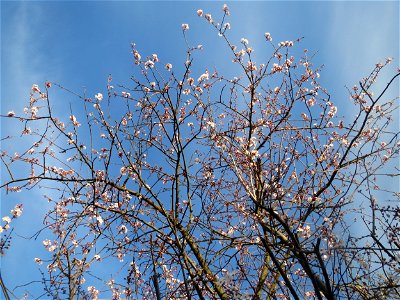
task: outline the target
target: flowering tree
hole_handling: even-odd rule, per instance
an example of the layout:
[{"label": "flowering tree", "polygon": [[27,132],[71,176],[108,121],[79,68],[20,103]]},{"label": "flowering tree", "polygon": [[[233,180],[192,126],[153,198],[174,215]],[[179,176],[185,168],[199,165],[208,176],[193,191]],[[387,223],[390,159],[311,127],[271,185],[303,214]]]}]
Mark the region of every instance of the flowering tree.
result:
[{"label": "flowering tree", "polygon": [[[197,14],[209,23],[225,41],[240,72],[234,79],[206,69],[199,73],[194,69],[193,53],[201,48],[188,46],[183,70],[176,70],[169,62],[161,62],[156,54],[143,58],[133,43],[132,52],[137,71],[130,86],[113,86],[112,77],[108,78],[107,93],[87,97],[47,81],[43,86],[33,85],[26,115],[17,115],[12,111],[2,116],[23,122],[22,134],[34,142],[15,155],[2,151],[3,181],[1,187],[12,193],[37,187],[47,187],[46,199],[55,206],[47,214],[43,224],[53,232],[42,241],[51,256],[34,260],[47,267],[43,274],[46,293],[55,299],[80,297],[92,299],[111,294],[113,298],[154,299],[400,299],[399,206],[376,198],[395,200],[399,198],[398,191],[381,187],[382,178],[398,176],[398,170],[393,163],[398,158],[400,143],[398,130],[393,129],[398,107],[397,99],[387,99],[386,92],[400,74],[395,74],[382,91],[373,92],[380,72],[391,60],[376,65],[372,72],[349,91],[350,102],[357,114],[351,121],[337,116],[338,110],[327,91],[318,83],[319,69],[314,69],[305,49],[301,58],[291,56],[291,48],[297,46],[299,40],[274,43],[268,32],[264,36],[272,51],[270,58],[261,64],[255,63],[248,40],[243,38],[237,47],[227,38],[229,8],[224,4],[222,21],[217,24],[210,15],[198,9]],[[79,99],[84,116],[72,111],[69,118],[57,117],[53,111],[52,89],[61,89]],[[10,232],[10,222],[22,214],[22,204],[18,204],[8,216],[4,216],[1,231]],[[111,280],[96,275],[97,265],[116,270]],[[9,234],[2,237],[0,248],[3,253],[8,246]],[[23,177],[15,171],[26,165],[31,171]],[[185,37],[190,25],[182,24],[182,30]],[[362,228],[354,229],[354,217]],[[7,289],[2,283],[3,293],[7,296]]]}]

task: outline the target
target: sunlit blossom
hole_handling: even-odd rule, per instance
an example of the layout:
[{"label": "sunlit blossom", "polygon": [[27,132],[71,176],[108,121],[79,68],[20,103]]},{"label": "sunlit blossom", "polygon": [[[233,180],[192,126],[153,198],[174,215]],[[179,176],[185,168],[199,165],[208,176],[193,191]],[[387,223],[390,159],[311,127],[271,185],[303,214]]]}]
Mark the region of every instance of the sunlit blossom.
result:
[{"label": "sunlit blossom", "polygon": [[104,223],[104,221],[102,217],[101,216],[97,216],[96,219],[96,221],[99,223],[97,224],[101,224],[100,225]]},{"label": "sunlit blossom", "polygon": [[79,123],[74,115],[72,115],[69,117],[72,123],[75,127],[78,127],[82,125]]},{"label": "sunlit blossom", "polygon": [[[41,238],[48,257],[50,277],[58,279],[55,285],[49,284],[49,294],[72,279],[83,296],[93,300],[99,297],[154,299],[158,289],[166,299],[195,297],[194,284],[210,299],[218,288],[229,299],[266,298],[269,294],[278,299],[290,299],[290,282],[299,299],[316,296],[313,285],[319,278],[336,286],[338,294],[347,292],[334,278],[323,278],[324,267],[336,263],[326,260],[337,258],[345,279],[355,283],[348,288],[355,294],[359,280],[351,277],[364,268],[374,280],[365,279],[366,286],[381,275],[356,256],[349,265],[345,258],[350,252],[340,234],[342,229],[352,232],[346,223],[347,204],[359,198],[376,211],[377,230],[385,235],[385,221],[377,200],[373,200],[369,189],[382,190],[378,174],[391,174],[393,168],[384,169],[388,161],[397,159],[400,144],[397,132],[392,133],[389,122],[397,106],[383,97],[379,105],[368,99],[374,75],[362,80],[359,88],[350,89],[352,106],[356,102],[356,119],[334,118],[338,110],[327,91],[317,81],[318,75],[306,50],[295,59],[288,48],[298,41],[283,41],[277,46],[271,43],[257,55],[246,38],[236,38],[236,47],[224,33],[231,25],[225,21],[230,9],[224,3],[221,24],[199,9],[197,15],[205,18],[227,44],[238,73],[226,74],[216,67],[196,65],[199,47],[188,46],[186,54],[172,74],[172,64],[163,62],[157,69],[158,55],[144,54],[144,61],[133,43],[132,51],[135,61],[130,84],[118,84],[113,91],[109,77],[104,103],[101,92],[80,100],[83,109],[71,106],[77,116],[67,114],[66,125],[56,118],[56,100],[47,100],[36,84],[29,92],[24,116],[6,122],[22,121],[15,134],[30,142],[25,146],[1,152],[7,182],[3,183],[6,192],[19,192],[23,189],[50,188],[45,194],[50,206],[43,224],[50,232],[51,239]],[[126,254],[127,260],[104,278],[90,265],[100,261],[108,265],[123,260]],[[0,223],[0,233],[25,212],[21,204],[17,204]],[[386,267],[375,253],[383,253],[379,244],[373,241],[377,251],[371,251],[358,240],[361,251]],[[188,249],[194,254],[180,260],[177,256]],[[371,224],[373,214],[364,214],[365,224]],[[19,177],[19,166],[24,164],[27,172]],[[272,43],[271,34],[267,31],[262,38]],[[189,23],[180,25],[184,33],[189,30]],[[42,258],[34,258],[36,264],[43,264]],[[102,286],[94,287],[96,277]],[[385,66],[378,63],[374,72]],[[7,116],[14,117],[15,111],[9,111]],[[84,286],[86,274],[91,280]],[[269,261],[275,253],[277,261]],[[64,92],[70,90],[56,85]]]},{"label": "sunlit blossom", "polygon": [[95,96],[95,98],[99,101],[101,101],[103,99],[103,95],[101,93],[97,93]]},{"label": "sunlit blossom", "polygon": [[94,259],[98,261],[102,260],[101,259],[100,255],[99,254],[95,254],[97,255],[94,255]]},{"label": "sunlit blossom", "polygon": [[9,223],[11,222],[11,218],[8,216],[4,216],[2,219],[4,222]]},{"label": "sunlit blossom", "polygon": [[201,75],[197,80],[199,82],[206,80],[209,80],[209,74],[207,70],[206,72]]},{"label": "sunlit blossom", "polygon": [[211,127],[211,128],[215,128],[216,124],[215,123],[211,121],[207,121],[207,125]]}]

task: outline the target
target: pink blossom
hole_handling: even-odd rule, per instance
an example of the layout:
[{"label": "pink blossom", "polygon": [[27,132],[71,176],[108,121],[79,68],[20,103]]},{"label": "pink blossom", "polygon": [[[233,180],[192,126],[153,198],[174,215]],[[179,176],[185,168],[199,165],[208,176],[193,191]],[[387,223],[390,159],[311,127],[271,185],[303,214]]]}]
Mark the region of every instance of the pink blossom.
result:
[{"label": "pink blossom", "polygon": [[82,125],[79,123],[74,115],[72,115],[69,117],[72,123],[75,127],[78,127]]},{"label": "pink blossom", "polygon": [[14,117],[15,116],[15,112],[13,111],[9,111],[7,114],[8,117]]},{"label": "pink blossom", "polygon": [[257,68],[254,62],[248,61],[247,66],[247,70],[250,71],[256,71],[257,69]]},{"label": "pink blossom", "polygon": [[311,235],[311,227],[308,225],[304,226],[298,228],[298,232],[300,233],[303,238],[309,238]]},{"label": "pink blossom", "polygon": [[128,231],[127,227],[125,225],[121,225],[119,228],[119,233],[121,233],[126,234]]},{"label": "pink blossom", "polygon": [[272,68],[271,70],[273,73],[282,71],[283,70],[282,66],[278,65],[279,64],[274,63]]},{"label": "pink blossom", "polygon": [[151,68],[155,67],[154,66],[154,62],[151,60],[149,60],[145,62],[145,67],[146,69]]},{"label": "pink blossom", "polygon": [[196,87],[196,89],[195,90],[201,94],[203,93],[203,91],[201,87]]},{"label": "pink blossom", "polygon": [[135,50],[134,53],[133,53],[136,60],[139,61],[141,60],[141,56],[140,53]]},{"label": "pink blossom", "polygon": [[118,258],[120,262],[124,262],[123,261],[124,254],[120,252],[117,253],[117,258]]},{"label": "pink blossom", "polygon": [[35,92],[40,93],[40,90],[38,85],[37,84],[33,84],[31,89],[32,93],[37,93]]},{"label": "pink blossom", "polygon": [[193,85],[194,83],[194,79],[191,77],[190,76],[187,80],[187,81],[189,85]]},{"label": "pink blossom", "polygon": [[267,31],[264,35],[267,41],[272,41],[272,37],[270,33],[268,32]]},{"label": "pink blossom", "polygon": [[209,23],[213,23],[213,20],[211,14],[205,14],[206,21],[207,20]]},{"label": "pink blossom", "polygon": [[202,15],[203,17],[203,10],[202,9],[198,9],[197,11],[197,15],[201,17]]},{"label": "pink blossom", "polygon": [[329,117],[333,117],[337,112],[337,107],[332,105],[329,112],[328,111],[328,115]]},{"label": "pink blossom", "polygon": [[36,115],[39,109],[38,107],[34,106],[30,108],[32,109],[31,110],[32,116]]},{"label": "pink blossom", "polygon": [[14,207],[15,208],[11,210],[11,212],[14,218],[17,218],[21,216],[23,208],[23,205],[22,204],[18,204]]},{"label": "pink blossom", "polygon": [[246,46],[247,44],[248,46],[249,41],[245,38],[241,38],[240,42]]},{"label": "pink blossom", "polygon": [[23,189],[19,186],[12,186],[14,187],[9,187],[8,186],[7,191],[14,192],[21,192],[22,190]]},{"label": "pink blossom", "polygon": [[283,41],[278,44],[280,47],[285,47],[283,46],[288,47],[292,47],[294,43],[292,42],[294,41]]},{"label": "pink blossom", "polygon": [[50,246],[51,245],[51,241],[48,239],[47,239],[42,242],[43,244],[46,248]]},{"label": "pink blossom", "polygon": [[226,15],[230,15],[229,8],[226,3],[225,5],[224,3],[223,8],[223,10]]},{"label": "pink blossom", "polygon": [[90,293],[92,300],[96,300],[98,299],[99,291],[93,286],[89,286],[87,289],[88,292]]},{"label": "pink blossom", "polygon": [[172,67],[172,64],[171,63],[167,63],[165,66],[165,68],[169,71],[171,71]]},{"label": "pink blossom", "polygon": [[128,169],[127,168],[123,166],[123,167],[120,168],[120,174],[122,175],[126,175],[128,171]]},{"label": "pink blossom", "polygon": [[125,91],[121,92],[122,97],[127,98],[129,98],[131,96],[129,92],[123,92]]},{"label": "pink blossom", "polygon": [[22,132],[23,135],[28,135],[32,133],[30,132],[32,132],[30,127],[26,127]]},{"label": "pink blossom", "polygon": [[214,122],[210,121],[208,121],[207,124],[209,126],[212,128],[215,128],[216,124]]},{"label": "pink blossom", "polygon": [[316,103],[316,99],[313,97],[307,100],[307,104],[311,107],[315,105]]},{"label": "pink blossom", "polygon": [[301,113],[301,117],[302,117],[304,121],[309,121],[309,118],[307,114],[305,113]]},{"label": "pink blossom", "polygon": [[345,146],[346,146],[350,143],[349,142],[346,138],[342,138],[341,143]]},{"label": "pink blossom", "polygon": [[187,23],[183,23],[185,24],[182,24],[182,30],[185,31],[189,30],[189,25]]},{"label": "pink blossom", "polygon": [[310,291],[307,291],[305,294],[306,297],[314,297],[314,292]]}]

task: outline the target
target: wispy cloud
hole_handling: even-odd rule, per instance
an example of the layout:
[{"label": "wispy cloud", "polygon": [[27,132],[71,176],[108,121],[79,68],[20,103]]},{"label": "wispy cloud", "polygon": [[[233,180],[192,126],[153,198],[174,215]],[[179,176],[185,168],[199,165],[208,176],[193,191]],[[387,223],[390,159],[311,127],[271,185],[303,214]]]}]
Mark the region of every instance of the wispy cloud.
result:
[{"label": "wispy cloud", "polygon": [[[341,81],[350,84],[371,72],[376,62],[383,62],[387,56],[399,56],[399,2],[392,2],[384,1],[382,2],[368,2],[364,3],[358,2],[349,3],[343,2],[337,2],[333,7],[328,44],[333,59],[337,61],[338,67],[335,68]],[[379,86],[386,83],[390,76],[388,73],[385,78],[381,78]]]},{"label": "wispy cloud", "polygon": [[[1,91],[1,115],[13,110],[18,114],[23,114],[23,109],[29,102],[29,94],[32,84],[42,81],[45,76],[40,67],[46,64],[44,55],[36,50],[42,41],[41,37],[33,34],[36,27],[43,15],[38,6],[33,6],[23,0],[20,2],[2,2],[2,28],[1,32],[2,46]],[[14,228],[12,244],[10,249],[1,260],[3,278],[8,287],[13,289],[15,285],[27,283],[40,276],[33,261],[33,253],[44,253],[41,244],[34,240],[28,240],[24,237],[30,236],[43,226],[43,216],[50,206],[43,198],[43,190],[35,189],[28,192],[6,194],[4,190],[1,191],[1,217],[8,214],[15,204],[23,202],[24,208],[23,216],[11,224]],[[2,141],[1,150],[10,150],[10,153],[18,152],[28,147],[27,139],[19,139],[22,128],[21,123],[16,120],[1,119],[1,138],[12,135],[13,139]],[[2,169],[2,183],[7,179],[6,174]],[[16,296],[20,294],[24,290],[16,290]],[[27,172],[27,170],[14,169],[18,172]]]}]

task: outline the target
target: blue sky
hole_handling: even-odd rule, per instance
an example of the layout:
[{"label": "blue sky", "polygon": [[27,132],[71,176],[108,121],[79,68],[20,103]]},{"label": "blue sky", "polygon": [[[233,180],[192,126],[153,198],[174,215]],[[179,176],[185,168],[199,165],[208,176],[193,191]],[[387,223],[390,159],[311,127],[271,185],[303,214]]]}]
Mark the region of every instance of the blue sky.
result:
[{"label": "blue sky", "polygon": [[[181,27],[181,23],[189,23],[188,41],[193,45],[202,44],[205,49],[195,57],[195,65],[200,75],[207,68],[216,68],[228,73],[234,72],[230,65],[231,55],[214,30],[204,20],[197,17],[196,10],[200,8],[211,13],[217,21],[222,15],[222,2],[154,1],[73,1],[69,2],[55,1],[1,1],[1,114],[11,110],[21,113],[29,98],[29,91],[33,83],[43,84],[47,80],[59,83],[77,92],[85,91],[90,95],[105,91],[108,75],[112,74],[115,83],[128,84],[133,71],[130,43],[135,42],[143,57],[156,52],[163,63],[171,62],[176,70],[185,60],[185,47]],[[351,86],[371,71],[375,63],[382,61],[389,56],[393,57],[397,66],[399,59],[399,2],[346,1],[253,1],[227,2],[231,12],[229,20],[232,26],[229,36],[236,45],[242,37],[247,38],[254,49],[257,62],[261,63],[269,52],[264,39],[264,32],[270,32],[275,42],[305,37],[299,49],[307,48],[315,54],[314,64],[325,66],[321,76],[322,85],[330,91],[342,114],[347,114],[345,85]],[[41,280],[33,259],[44,254],[41,243],[46,236],[42,235],[35,241],[29,241],[16,236],[11,249],[1,260],[2,279],[11,287],[33,280]],[[8,195],[1,191],[1,216],[5,215],[18,202],[23,202],[25,207],[23,217],[15,222],[15,233],[23,236],[32,235],[41,224],[40,217],[46,209],[46,203],[41,197],[41,191]],[[74,99],[60,95],[52,99],[61,115]],[[15,134],[13,125],[1,119],[1,136]],[[382,87],[394,72],[393,68],[381,78]],[[24,288],[16,289],[16,295],[23,294]],[[40,295],[39,288],[33,295]]]}]

